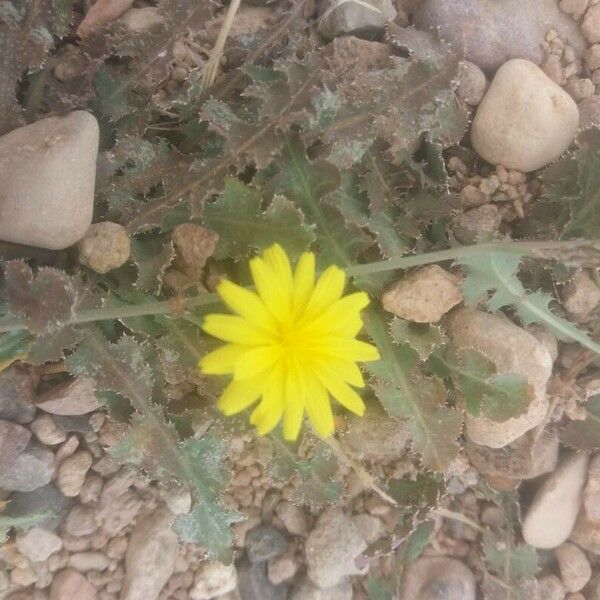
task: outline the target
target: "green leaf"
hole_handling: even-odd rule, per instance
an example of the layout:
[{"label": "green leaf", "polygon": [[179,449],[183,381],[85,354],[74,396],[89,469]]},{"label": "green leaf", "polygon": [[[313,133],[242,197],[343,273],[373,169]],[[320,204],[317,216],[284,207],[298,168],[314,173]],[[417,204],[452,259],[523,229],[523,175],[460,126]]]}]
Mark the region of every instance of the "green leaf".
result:
[{"label": "green leaf", "polygon": [[420,523],[410,535],[404,544],[402,558],[404,563],[408,564],[421,556],[422,552],[430,541],[435,529],[435,521],[425,521]]},{"label": "green leaf", "polygon": [[587,452],[593,452],[600,449],[600,395],[596,395],[588,399],[584,406],[586,414],[584,420],[569,421],[560,431],[560,438],[563,443],[575,449]]},{"label": "green leaf", "polygon": [[570,208],[570,218],[563,231],[563,237],[572,238],[584,238],[593,239],[597,237],[600,230],[600,130],[594,128],[581,133],[578,139],[579,148],[573,154],[561,159],[558,163],[548,168],[543,176],[549,187],[549,193],[551,198],[559,200],[562,204],[566,203]]},{"label": "green leaf", "polygon": [[114,344],[109,343],[97,329],[88,328],[83,342],[67,360],[69,370],[76,375],[86,375],[94,378],[97,389],[112,391],[130,400],[137,414],[130,432],[113,451],[113,456],[139,465],[161,479],[190,485],[198,506],[182,531],[206,547],[210,556],[229,563],[232,559],[232,537],[228,525],[237,518],[235,514],[219,505],[218,497],[227,480],[224,468],[224,442],[210,435],[200,440],[189,440],[181,443],[173,426],[167,422],[161,407],[153,402],[157,376],[153,367],[158,361],[150,347],[139,344],[131,337],[124,335]]},{"label": "green leaf", "polygon": [[134,238],[131,242],[131,259],[134,263],[138,271],[138,278],[136,282],[136,286],[143,290],[153,294],[157,293],[161,290],[163,278],[166,270],[171,264],[175,257],[175,251],[173,243],[170,240],[166,241],[158,237],[151,237],[147,235],[146,236]]},{"label": "green leaf", "polygon": [[514,374],[497,374],[494,363],[475,350],[465,349],[458,354],[451,352],[445,353],[445,360],[439,353],[435,358],[441,360],[449,370],[457,386],[462,393],[467,411],[472,415],[478,417],[484,417],[501,422],[511,418],[517,417],[526,411],[532,399],[532,395],[526,376]]},{"label": "green leaf", "polygon": [[417,352],[421,360],[426,360],[432,353],[437,348],[445,343],[445,337],[441,327],[436,325],[415,323],[398,318],[393,318],[390,325],[390,333],[394,341],[400,345],[407,345]]},{"label": "green leaf", "polygon": [[0,514],[0,545],[7,541],[9,530],[12,528],[17,528],[25,531],[33,527],[39,523],[51,518],[54,516],[54,512],[50,510],[46,511],[22,516],[8,516]]},{"label": "green leaf", "polygon": [[39,335],[54,333],[73,318],[77,299],[76,289],[71,278],[64,272],[52,267],[40,267],[35,274],[26,262],[22,260],[13,260],[4,263],[4,280],[9,310],[12,314],[25,317],[28,329],[33,333]]},{"label": "green leaf", "polygon": [[[600,355],[600,344],[591,340],[587,333],[579,329],[567,320],[556,315],[550,310],[549,305],[552,300],[550,296],[539,291],[528,293],[516,275],[522,257],[516,254],[493,252],[482,252],[463,257],[458,261],[466,268],[467,276],[463,283],[463,292],[467,303],[473,305],[483,299],[490,310],[495,311],[505,307],[514,307],[519,317],[525,325],[536,323],[544,325],[549,331],[560,339],[573,340]],[[488,299],[488,292],[492,293]]]},{"label": "green leaf", "polygon": [[16,360],[22,359],[27,355],[31,342],[30,337],[27,331],[22,330],[20,331],[8,332],[0,335],[0,371],[6,368]]},{"label": "green leaf", "polygon": [[404,507],[409,506],[419,508],[431,508],[437,505],[441,497],[443,489],[443,483],[440,476],[425,474],[418,474],[415,480],[407,479],[392,479],[389,483],[389,493],[398,503],[398,505]]},{"label": "green leaf", "polygon": [[538,557],[536,549],[526,544],[515,545],[505,536],[501,536],[492,531],[487,531],[483,534],[482,545],[485,563],[490,570],[502,576],[505,583],[512,583],[521,578],[533,578],[539,570]]},{"label": "green leaf", "polygon": [[390,584],[374,576],[370,576],[366,583],[367,592],[370,600],[392,600],[392,588]]},{"label": "green leaf", "polygon": [[330,449],[321,441],[315,438],[313,455],[308,460],[297,457],[297,447],[282,439],[279,430],[270,435],[275,455],[269,467],[271,476],[279,480],[287,481],[292,475],[297,474],[300,478],[300,484],[295,488],[292,500],[296,503],[305,505],[313,509],[318,509],[339,500],[343,491],[343,484],[339,471],[339,463]]},{"label": "green leaf", "polygon": [[409,347],[394,344],[388,332],[385,318],[379,311],[369,310],[365,316],[368,333],[379,349],[381,360],[373,363],[367,363],[366,368],[375,379],[371,384],[377,396],[386,410],[391,416],[408,422],[413,440],[413,448],[418,452],[425,467],[443,472],[457,454],[458,448],[456,441],[461,431],[462,419],[459,411],[444,406],[447,396],[443,383],[438,377],[426,377],[418,368],[418,354]]},{"label": "green leaf", "polygon": [[255,250],[261,250],[275,243],[281,244],[292,257],[296,257],[314,241],[314,235],[310,227],[304,224],[304,214],[291,202],[282,196],[275,196],[265,212],[261,209],[262,197],[257,190],[237,180],[229,178],[225,183],[225,189],[215,201],[205,206],[203,214],[203,221],[206,226],[220,235],[215,255],[218,258],[230,257],[237,260],[245,258]]}]

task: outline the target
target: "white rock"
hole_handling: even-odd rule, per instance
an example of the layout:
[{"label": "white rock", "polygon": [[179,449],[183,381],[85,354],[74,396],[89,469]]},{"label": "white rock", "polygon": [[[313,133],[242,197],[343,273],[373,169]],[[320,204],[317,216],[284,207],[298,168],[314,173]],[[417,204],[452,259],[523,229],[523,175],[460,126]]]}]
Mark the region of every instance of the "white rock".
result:
[{"label": "white rock", "polygon": [[476,152],[490,163],[525,172],[529,172],[545,166],[566,151],[576,135],[579,118],[578,108],[572,98],[546,75],[538,66],[528,60],[514,59],[504,64],[497,72],[477,111],[472,125],[471,140]]},{"label": "white rock", "polygon": [[554,473],[550,474],[537,491],[525,516],[523,523],[523,537],[527,543],[537,548],[556,548],[566,541],[571,533],[581,505],[583,488],[585,484],[589,459],[588,455],[584,454],[572,453],[561,463]]},{"label": "white rock", "polygon": [[585,320],[590,314],[600,303],[600,288],[587,271],[578,271],[564,287],[563,294],[563,304],[568,313],[574,318],[578,320]]},{"label": "white rock", "polygon": [[40,414],[30,425],[31,429],[40,442],[46,445],[55,445],[61,443],[66,440],[66,434],[54,421],[50,415],[46,414]]},{"label": "white rock", "polygon": [[335,508],[328,508],[320,516],[314,528],[308,536],[305,546],[306,560],[310,579],[320,588],[328,588],[336,585],[349,575],[360,574],[360,570],[354,560],[365,550],[367,546],[351,519]]},{"label": "white rock", "polygon": [[192,497],[190,491],[184,488],[178,489],[166,489],[163,495],[165,503],[171,512],[176,515],[187,514],[190,512],[192,503]]},{"label": "white rock", "polygon": [[530,386],[533,397],[527,411],[518,417],[511,418],[503,422],[497,422],[486,418],[466,416],[466,433],[470,440],[477,444],[495,448],[500,448],[506,446],[540,423],[546,415],[548,408],[546,386],[551,375],[553,362],[548,349],[532,335],[504,317],[483,312],[463,309],[456,312],[450,317],[448,325],[449,336],[457,349],[469,349],[477,351],[493,362],[499,374],[513,374],[525,376]]},{"label": "white rock", "polygon": [[319,7],[318,31],[327,39],[346,34],[363,34],[383,29],[387,21],[395,19],[397,12],[391,0],[369,0],[368,2],[374,9],[368,8],[352,1],[341,2],[337,0],[321,0]]},{"label": "white rock", "polygon": [[19,551],[32,562],[41,562],[47,560],[49,556],[59,551],[62,547],[62,539],[52,532],[38,527],[34,527],[25,533],[17,535],[15,542]]},{"label": "white rock", "polygon": [[68,497],[74,497],[78,495],[84,483],[87,472],[91,466],[93,459],[91,454],[85,450],[77,451],[62,462],[59,468],[56,484],[63,494]]},{"label": "white rock", "polygon": [[109,560],[106,555],[100,552],[78,552],[73,554],[69,558],[68,565],[80,572],[97,571],[101,571],[106,570],[109,566]]},{"label": "white rock", "polygon": [[165,510],[158,509],[138,523],[131,536],[128,546],[125,561],[125,576],[121,600],[156,600],[162,589],[173,573],[178,551],[178,543],[176,534],[172,530],[170,525],[171,513]]},{"label": "white rock", "polygon": [[562,581],[567,592],[577,592],[585,587],[589,581],[592,573],[591,566],[584,551],[576,545],[569,542],[567,542],[555,549],[555,553],[559,567]]},{"label": "white rock", "polygon": [[121,23],[136,32],[146,32],[161,28],[166,23],[164,18],[157,7],[148,6],[141,8],[132,8],[126,11],[118,20]]},{"label": "white rock", "polygon": [[126,228],[119,224],[107,221],[92,224],[78,244],[79,256],[79,262],[97,273],[103,274],[120,267],[130,258],[131,244]]},{"label": "white rock", "polygon": [[89,112],[75,111],[64,117],[50,117],[18,129],[0,137],[0,179],[2,186],[0,193],[0,239],[12,242],[53,249],[61,249],[73,245],[84,235],[92,220],[96,164],[99,136],[99,128],[96,120]]},{"label": "white rock", "polygon": [[352,600],[353,594],[352,584],[349,580],[345,580],[334,586],[328,588],[322,589],[316,586],[309,580],[305,578],[292,593],[290,600]]},{"label": "white rock", "polygon": [[416,271],[404,279],[400,280],[384,293],[382,300],[384,309],[403,319],[421,323],[431,323],[439,321],[445,313],[462,301],[462,295],[459,278],[436,265],[429,265]]},{"label": "white rock", "polygon": [[189,591],[191,600],[209,600],[217,596],[223,595],[234,590],[237,585],[237,572],[234,564],[226,565],[216,561],[207,561],[201,563],[196,573],[193,587]]}]

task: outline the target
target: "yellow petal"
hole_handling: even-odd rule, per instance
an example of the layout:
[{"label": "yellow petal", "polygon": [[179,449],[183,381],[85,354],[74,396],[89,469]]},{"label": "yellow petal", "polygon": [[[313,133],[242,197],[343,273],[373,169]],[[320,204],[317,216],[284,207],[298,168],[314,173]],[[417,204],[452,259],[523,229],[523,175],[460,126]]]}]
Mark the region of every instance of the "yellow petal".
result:
[{"label": "yellow petal", "polygon": [[264,435],[272,431],[280,420],[284,410],[283,385],[283,380],[278,371],[274,370],[275,375],[271,377],[264,390],[262,400],[258,407],[253,411],[251,418],[251,423],[256,426],[257,434]]},{"label": "yellow petal", "polygon": [[311,295],[314,288],[315,270],[315,255],[310,252],[305,252],[299,258],[294,275],[293,288],[293,310],[297,314],[304,309]]},{"label": "yellow petal", "polygon": [[227,344],[204,356],[199,362],[199,367],[202,373],[213,375],[229,374],[234,372],[235,364],[249,349],[248,346],[243,346],[231,344]]},{"label": "yellow petal", "polygon": [[351,385],[357,387],[361,388],[365,386],[364,378],[360,370],[354,362],[347,361],[340,359],[330,358],[324,363],[315,360],[315,369],[324,368],[334,373],[336,378],[340,378]]},{"label": "yellow petal", "polygon": [[250,271],[258,293],[263,302],[267,308],[277,319],[280,322],[284,321],[288,315],[290,306],[292,289],[290,285],[286,286],[284,282],[277,278],[271,266],[265,262],[262,258],[256,257],[250,261]]},{"label": "yellow petal", "polygon": [[301,428],[304,412],[304,398],[303,389],[297,376],[296,369],[293,367],[286,371],[285,389],[284,396],[284,423],[283,430],[284,440],[293,441],[297,439]]},{"label": "yellow petal", "polygon": [[365,411],[365,406],[361,397],[346,383],[337,377],[333,369],[323,367],[314,371],[319,380],[327,389],[336,400],[346,408],[357,415],[362,416]]},{"label": "yellow petal", "polygon": [[328,307],[320,316],[314,319],[311,323],[306,325],[306,331],[323,332],[338,332],[349,337],[353,337],[352,332],[354,332],[357,324],[357,318],[360,320],[359,312],[368,305],[370,301],[368,295],[364,292],[357,292],[344,297]]},{"label": "yellow petal", "polygon": [[278,346],[269,345],[267,346],[259,346],[249,350],[241,356],[235,366],[234,377],[235,381],[243,380],[256,375],[272,368],[280,358],[282,349]]},{"label": "yellow petal", "polygon": [[291,265],[288,256],[280,244],[275,244],[263,251],[263,259],[271,268],[274,274],[282,283],[284,288],[289,290],[290,296],[292,291],[293,277]]},{"label": "yellow petal", "polygon": [[252,346],[269,343],[272,338],[266,334],[264,330],[240,317],[231,315],[219,314],[210,314],[205,317],[202,327],[205,332],[219,339],[236,344]]},{"label": "yellow petal", "polygon": [[308,375],[305,382],[307,387],[306,391],[305,404],[308,415],[310,420],[318,434],[323,437],[329,437],[334,431],[334,421],[330,401],[325,387],[314,377]]},{"label": "yellow petal", "polygon": [[224,279],[217,287],[217,291],[227,306],[233,311],[251,323],[264,329],[269,332],[274,332],[276,324],[275,320],[264,304],[259,296],[253,292]]},{"label": "yellow petal", "polygon": [[217,406],[226,416],[231,416],[245,409],[255,402],[261,396],[264,381],[262,377],[239,382],[233,381],[226,387],[218,401]]},{"label": "yellow petal", "polygon": [[363,362],[380,360],[380,356],[376,347],[363,341],[349,338],[330,337],[325,339],[320,344],[316,340],[314,344],[315,349],[319,354],[331,356],[352,362],[363,361]]},{"label": "yellow petal", "polygon": [[318,315],[335,302],[341,298],[345,284],[345,275],[343,271],[335,266],[329,266],[319,278],[315,286],[307,306],[306,311],[307,315]]}]

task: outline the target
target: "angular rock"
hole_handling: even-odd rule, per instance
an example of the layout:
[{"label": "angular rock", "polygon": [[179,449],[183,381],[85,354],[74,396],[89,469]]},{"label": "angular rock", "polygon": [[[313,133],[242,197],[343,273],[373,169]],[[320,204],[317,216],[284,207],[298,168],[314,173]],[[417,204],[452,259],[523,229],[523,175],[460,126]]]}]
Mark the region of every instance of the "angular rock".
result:
[{"label": "angular rock", "polygon": [[585,320],[590,314],[600,303],[600,288],[587,271],[578,271],[564,287],[562,296],[563,304],[570,316],[579,321]]},{"label": "angular rock", "polygon": [[576,545],[570,542],[566,542],[554,550],[557,560],[563,584],[567,592],[577,592],[584,588],[590,580],[592,572],[590,563],[585,553]]},{"label": "angular rock", "polygon": [[15,541],[16,545],[20,552],[32,562],[41,562],[47,560],[49,556],[60,550],[63,544],[61,538],[52,532],[39,527],[33,527],[25,533],[18,534]]},{"label": "angular rock", "polygon": [[353,455],[361,460],[366,459],[374,462],[398,459],[406,454],[407,445],[410,437],[408,425],[402,421],[391,419],[382,411],[368,409],[363,417],[349,416],[347,431],[342,434],[345,445]]},{"label": "angular rock", "polygon": [[349,580],[345,580],[330,588],[322,589],[316,586],[308,579],[304,579],[293,591],[290,600],[352,600],[353,594],[353,590],[352,585]]},{"label": "angular rock", "polygon": [[89,413],[97,409],[100,405],[95,394],[93,381],[85,377],[80,377],[52,387],[37,397],[36,402],[37,407],[52,414],[61,415],[80,415]]},{"label": "angular rock", "polygon": [[25,449],[31,438],[31,432],[27,429],[15,423],[8,421],[0,420],[0,473],[5,470],[9,469],[20,453]]},{"label": "angular rock", "polygon": [[328,588],[336,585],[349,575],[361,573],[354,560],[366,549],[367,545],[363,539],[352,521],[336,508],[328,508],[320,516],[314,528],[306,539],[305,550],[309,578],[320,588]]},{"label": "angular rock", "polygon": [[568,539],[573,529],[581,504],[583,488],[585,483],[589,458],[586,454],[571,453],[554,472],[548,476],[537,491],[531,503],[523,520],[523,538],[529,544],[537,548],[556,548]]},{"label": "angular rock", "polygon": [[93,458],[89,452],[82,450],[76,452],[64,460],[59,468],[56,484],[65,496],[70,497],[74,497],[78,495],[84,483],[87,472],[91,466]]},{"label": "angular rock", "polygon": [[460,285],[460,279],[437,265],[428,265],[414,272],[406,278],[399,281],[384,293],[382,300],[384,309],[403,319],[421,323],[431,323],[438,322],[448,311],[461,302],[463,298]]},{"label": "angular rock", "polygon": [[477,106],[481,101],[484,95],[488,85],[486,77],[482,70],[472,62],[466,61],[461,61],[459,68],[458,79],[458,86],[456,90],[457,95],[461,98],[468,104],[472,106]]},{"label": "angular rock", "polygon": [[0,138],[0,178],[2,185],[0,196],[0,211],[2,218],[0,225],[0,239],[7,241],[52,249],[62,249],[73,245],[84,235],[92,220],[96,164],[99,136],[99,128],[96,120],[89,112],[75,111],[63,117],[50,117],[12,131]]},{"label": "angular rock", "polygon": [[579,121],[579,114],[577,106],[571,97],[555,83],[535,64],[527,60],[515,59],[506,63],[498,70],[477,110],[472,126],[471,141],[476,152],[488,162],[524,172],[530,172],[545,166],[566,151],[576,135]]},{"label": "angular rock", "polygon": [[106,221],[92,224],[78,244],[79,262],[97,273],[103,274],[120,267],[128,261],[131,249],[131,243],[126,228],[117,223]]},{"label": "angular rock", "polygon": [[544,431],[538,437],[537,432],[533,431],[525,434],[503,448],[492,448],[474,443],[468,439],[465,444],[465,450],[470,461],[479,471],[487,476],[505,477],[518,480],[532,479],[554,470],[558,461],[559,441],[555,432]]},{"label": "angular rock", "polygon": [[571,46],[579,53],[583,50],[584,42],[580,31],[573,19],[560,11],[556,0],[503,0],[499,2],[489,2],[485,0],[424,0],[413,16],[413,24],[420,29],[437,29],[443,39],[452,44],[464,58],[476,64],[485,71],[493,71],[510,59],[521,58],[540,64],[544,58],[543,44],[548,30],[555,29],[561,37],[566,38]]},{"label": "angular rock", "polygon": [[33,370],[19,365],[14,364],[0,372],[0,418],[24,424],[32,421],[36,411],[33,401],[38,383],[39,377]]},{"label": "angular rock", "polygon": [[146,518],[138,523],[131,536],[128,546],[125,561],[125,576],[121,600],[156,600],[162,589],[173,573],[178,551],[178,540],[170,525],[171,516],[170,512],[159,508]]},{"label": "angular rock", "polygon": [[223,595],[234,590],[237,585],[237,573],[235,565],[225,565],[216,561],[206,561],[201,563],[196,573],[193,586],[189,592],[191,600],[209,600],[217,596]]},{"label": "angular rock", "polygon": [[437,600],[442,597],[446,600],[476,600],[476,588],[473,574],[465,564],[456,559],[444,557],[422,557],[410,563],[406,571],[402,583],[400,597],[408,599],[431,600]]},{"label": "angular rock", "polygon": [[96,588],[82,575],[73,569],[68,568],[61,571],[54,577],[50,591],[50,595],[49,600],[97,600],[97,595]]},{"label": "angular rock", "polygon": [[354,2],[347,2],[341,3],[336,0],[321,0],[319,4],[319,13],[318,30],[326,39],[332,39],[343,34],[368,35],[383,29],[387,22],[395,19],[397,12],[391,0],[369,0],[369,4],[377,10],[373,10]]},{"label": "angular rock", "polygon": [[497,207],[492,204],[485,204],[485,205],[474,208],[458,215],[455,219],[453,225],[453,232],[457,240],[463,243],[471,243],[481,236],[488,236],[498,232],[502,220],[502,216]]},{"label": "angular rock", "polygon": [[30,492],[39,488],[49,483],[54,472],[54,455],[43,446],[32,445],[17,456],[8,468],[0,472],[0,488],[9,491]]},{"label": "angular rock", "polygon": [[250,530],[246,535],[245,542],[248,558],[252,563],[263,562],[276,557],[284,553],[287,548],[288,544],[286,537],[281,531],[273,527],[261,525]]},{"label": "angular rock", "polygon": [[506,318],[488,313],[463,309],[456,312],[449,318],[448,329],[450,338],[456,348],[474,350],[485,356],[494,363],[498,374],[513,374],[525,376],[532,392],[532,399],[526,412],[521,415],[502,422],[496,422],[486,418],[467,415],[466,422],[466,432],[469,439],[476,444],[497,448],[506,446],[540,423],[546,415],[548,408],[546,387],[552,371],[553,362],[548,349],[532,335]]}]

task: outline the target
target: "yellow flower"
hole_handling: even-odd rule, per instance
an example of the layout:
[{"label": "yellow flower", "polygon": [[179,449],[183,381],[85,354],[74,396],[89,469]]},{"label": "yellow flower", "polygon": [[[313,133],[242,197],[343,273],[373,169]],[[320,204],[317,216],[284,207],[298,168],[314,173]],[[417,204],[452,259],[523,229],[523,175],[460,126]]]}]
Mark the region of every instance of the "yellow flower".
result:
[{"label": "yellow flower", "polygon": [[354,338],[362,328],[360,312],[369,302],[367,293],[359,292],[344,296],[345,274],[340,268],[330,265],[315,282],[315,255],[309,252],[302,253],[294,272],[284,250],[277,243],[249,262],[257,294],[228,281],[221,282],[217,290],[223,301],[236,315],[212,314],[206,316],[203,326],[205,332],[226,342],[223,346],[202,358],[199,365],[204,374],[231,374],[233,378],[218,401],[218,407],[226,415],[234,415],[260,400],[249,419],[260,435],[269,433],[283,417],[284,438],[294,440],[298,437],[305,410],[319,435],[328,436],[334,432],[334,421],[329,394],[349,410],[359,415],[364,413],[365,405],[353,387],[364,387],[364,379],[355,362],[379,360],[376,347]]}]

